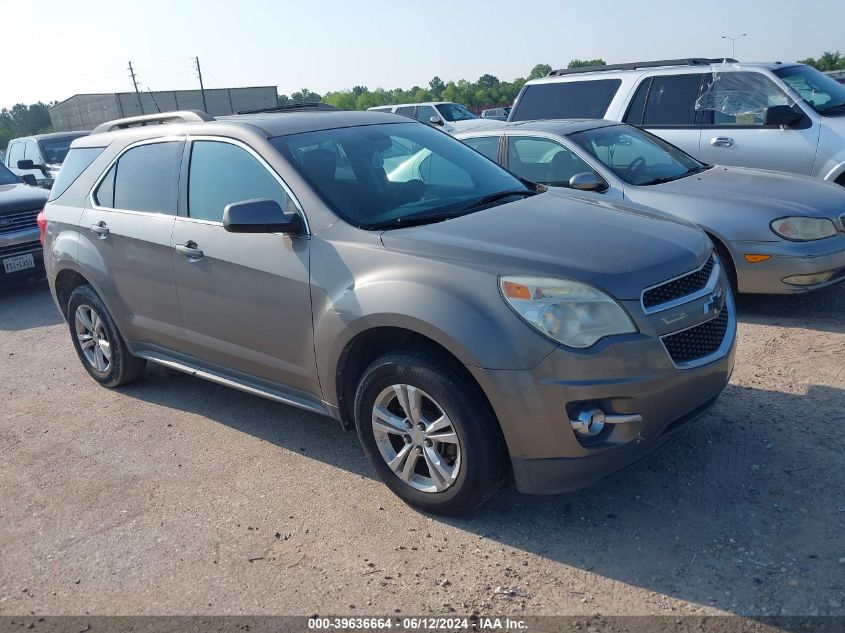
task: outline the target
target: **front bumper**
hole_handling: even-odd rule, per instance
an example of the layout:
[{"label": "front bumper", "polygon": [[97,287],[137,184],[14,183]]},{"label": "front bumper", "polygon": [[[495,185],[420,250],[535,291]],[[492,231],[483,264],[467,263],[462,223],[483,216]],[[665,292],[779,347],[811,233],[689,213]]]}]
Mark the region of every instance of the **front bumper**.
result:
[{"label": "front bumper", "polygon": [[[737,241],[728,243],[737,272],[738,292],[743,293],[784,294],[799,294],[829,286],[845,280],[845,233],[841,232],[835,236],[824,239],[807,242],[759,242]],[[806,275],[833,270],[832,276],[825,282],[803,286],[787,284],[782,281],[786,277],[797,275]],[[771,255],[770,259],[754,264],[748,263],[744,258],[744,254],[758,254]]]},{"label": "front bumper", "polygon": [[[730,305],[730,316],[734,326],[728,334],[731,343],[724,355],[706,364],[688,369],[676,368],[659,339],[641,334],[605,339],[589,350],[557,349],[533,370],[521,371],[470,369],[488,396],[501,425],[512,461],[517,487],[521,492],[533,494],[553,494],[585,487],[637,461],[663,445],[674,432],[706,411],[715,401],[729,380],[735,359],[735,315]],[[642,421],[617,426],[589,440],[579,439],[569,422],[574,410],[584,405],[597,406],[609,414],[640,414]]]}]

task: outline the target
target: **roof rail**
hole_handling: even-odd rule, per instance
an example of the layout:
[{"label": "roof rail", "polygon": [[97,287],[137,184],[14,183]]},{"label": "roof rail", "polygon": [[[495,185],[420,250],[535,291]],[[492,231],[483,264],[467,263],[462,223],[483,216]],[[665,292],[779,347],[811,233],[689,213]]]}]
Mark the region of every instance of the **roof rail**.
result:
[{"label": "roof rail", "polygon": [[591,66],[576,68],[569,68],[554,70],[550,72],[547,76],[558,76],[594,72],[622,70],[633,70],[637,69],[674,66],[699,66],[715,64],[724,62],[729,63],[738,63],[736,59],[730,58],[686,58],[684,59],[663,60],[645,61],[619,64]]},{"label": "roof rail", "polygon": [[291,112],[311,110],[318,111],[338,111],[338,108],[322,102],[307,102],[305,103],[280,105],[264,108],[243,111],[239,111],[237,115],[279,112]]},{"label": "roof rail", "polygon": [[215,120],[206,113],[198,110],[183,110],[179,111],[168,112],[124,118],[110,121],[101,124],[92,130],[91,134],[103,133],[132,127],[163,124],[181,122],[201,122]]}]

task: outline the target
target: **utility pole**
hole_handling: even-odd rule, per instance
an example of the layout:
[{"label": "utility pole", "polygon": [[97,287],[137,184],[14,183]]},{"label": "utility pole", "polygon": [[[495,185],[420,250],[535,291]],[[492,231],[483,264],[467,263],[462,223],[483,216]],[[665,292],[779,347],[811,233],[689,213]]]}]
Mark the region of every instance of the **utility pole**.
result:
[{"label": "utility pole", "polygon": [[208,111],[204,89],[201,71],[200,62],[198,57],[195,57],[196,68],[201,90],[203,102],[204,110],[207,114]]},{"label": "utility pole", "polygon": [[128,69],[130,73],[135,91],[138,102],[139,107],[143,116],[144,113],[143,106],[134,71],[131,60],[129,62],[129,67]]}]

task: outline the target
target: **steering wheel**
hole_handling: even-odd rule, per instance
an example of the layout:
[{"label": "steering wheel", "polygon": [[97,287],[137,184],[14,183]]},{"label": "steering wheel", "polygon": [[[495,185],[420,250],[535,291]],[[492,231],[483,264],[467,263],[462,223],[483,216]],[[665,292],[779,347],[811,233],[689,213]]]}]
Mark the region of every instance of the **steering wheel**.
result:
[{"label": "steering wheel", "polygon": [[400,183],[396,183],[390,195],[387,208],[392,209],[411,202],[419,201],[425,195],[426,185],[422,180],[417,179],[413,179]]},{"label": "steering wheel", "polygon": [[636,180],[636,176],[646,167],[646,161],[643,156],[638,156],[629,164],[625,170],[628,179],[632,180]]}]

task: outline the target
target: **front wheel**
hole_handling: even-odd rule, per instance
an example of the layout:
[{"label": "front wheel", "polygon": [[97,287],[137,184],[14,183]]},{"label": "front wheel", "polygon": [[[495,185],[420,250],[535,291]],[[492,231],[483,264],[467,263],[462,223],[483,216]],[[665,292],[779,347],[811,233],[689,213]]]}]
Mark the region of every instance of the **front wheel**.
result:
[{"label": "front wheel", "polygon": [[508,472],[509,460],[497,422],[479,388],[449,361],[425,352],[393,352],[380,357],[365,370],[358,387],[355,402],[356,425],[360,441],[374,469],[385,484],[405,502],[422,510],[438,514],[459,514],[473,510],[495,493]]}]

